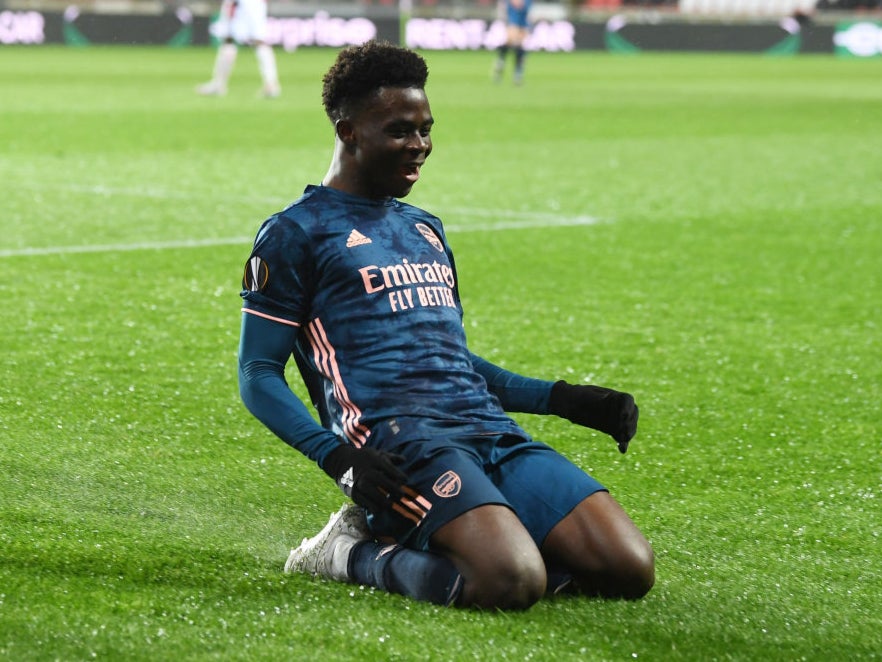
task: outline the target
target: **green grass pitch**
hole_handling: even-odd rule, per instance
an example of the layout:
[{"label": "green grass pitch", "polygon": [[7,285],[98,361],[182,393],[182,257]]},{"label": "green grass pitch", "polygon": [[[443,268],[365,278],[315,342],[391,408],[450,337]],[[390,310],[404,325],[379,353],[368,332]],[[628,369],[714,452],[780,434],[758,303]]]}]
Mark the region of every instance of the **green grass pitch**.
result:
[{"label": "green grass pitch", "polygon": [[529,58],[525,87],[490,84],[491,53],[428,53],[436,148],[409,200],[442,216],[458,259],[471,348],[494,361],[527,375],[605,384],[634,392],[642,411],[640,432],[624,457],[609,438],[555,419],[518,418],[536,437],[551,443],[607,484],[649,537],[657,553],[657,586],[645,600],[631,603],[576,599],[546,600],[524,614],[445,610],[359,587],[282,574],[288,549],[321,527],[343,498],[320,471],[269,433],[242,408],[235,383],[240,274],[258,223],[324,176],[333,135],[320,107],[320,79],[335,54],[327,49],[278,54],[284,96],[262,101],[253,54],[242,51],[227,98],[201,99],[192,90],[211,73],[211,49],[0,48],[0,339],[0,658],[14,660],[637,660],[878,659],[882,652],[882,457],[880,453],[882,382],[882,70],[879,62],[808,56],[537,54]]}]

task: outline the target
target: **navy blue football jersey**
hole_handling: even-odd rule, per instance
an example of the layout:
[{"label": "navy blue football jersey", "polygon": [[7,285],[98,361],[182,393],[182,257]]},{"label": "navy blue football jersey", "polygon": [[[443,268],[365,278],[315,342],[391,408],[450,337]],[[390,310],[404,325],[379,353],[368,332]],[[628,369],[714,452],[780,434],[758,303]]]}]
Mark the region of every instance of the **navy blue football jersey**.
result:
[{"label": "navy blue football jersey", "polygon": [[244,277],[244,312],[263,316],[299,328],[295,358],[323,425],[358,447],[370,443],[372,432],[380,422],[402,419],[425,420],[433,426],[452,426],[464,434],[515,434],[527,436],[504,411],[472,364],[463,327],[456,268],[439,218],[398,200],[374,201],[326,187],[309,186],[297,202],[267,220],[258,232]]}]

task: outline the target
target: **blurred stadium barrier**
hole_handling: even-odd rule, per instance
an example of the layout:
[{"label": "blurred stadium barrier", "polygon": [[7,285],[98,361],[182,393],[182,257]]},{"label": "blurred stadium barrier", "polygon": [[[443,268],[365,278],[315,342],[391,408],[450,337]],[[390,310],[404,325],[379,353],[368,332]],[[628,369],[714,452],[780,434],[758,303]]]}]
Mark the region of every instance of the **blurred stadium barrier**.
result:
[{"label": "blurred stadium barrier", "polygon": [[[533,28],[527,48],[548,51],[599,50],[626,53],[645,51],[707,51],[752,52],[782,55],[801,53],[834,53],[861,57],[882,56],[882,0],[639,0],[565,0],[534,3]],[[403,42],[415,48],[460,50],[493,49],[505,37],[495,0],[342,0],[323,2],[316,0],[270,0],[271,43],[287,50],[313,46],[338,47],[375,38]],[[76,46],[95,44],[163,44],[175,47],[212,44],[211,24],[221,2],[217,0],[0,0],[0,45],[58,43]]]},{"label": "blurred stadium barrier", "polygon": [[713,15],[722,16],[749,16],[753,17],[770,16],[791,16],[797,13],[810,14],[815,10],[818,0],[680,0],[678,9],[681,14]]}]

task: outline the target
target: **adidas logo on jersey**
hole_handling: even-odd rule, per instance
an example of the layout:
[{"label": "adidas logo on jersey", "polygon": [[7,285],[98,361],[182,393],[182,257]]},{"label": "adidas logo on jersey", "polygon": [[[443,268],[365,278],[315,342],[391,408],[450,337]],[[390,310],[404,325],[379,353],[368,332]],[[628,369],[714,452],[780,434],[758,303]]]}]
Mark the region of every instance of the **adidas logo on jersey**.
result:
[{"label": "adidas logo on jersey", "polygon": [[353,229],[349,235],[347,239],[346,246],[350,248],[361,245],[373,243],[371,239],[365,236],[357,230]]}]

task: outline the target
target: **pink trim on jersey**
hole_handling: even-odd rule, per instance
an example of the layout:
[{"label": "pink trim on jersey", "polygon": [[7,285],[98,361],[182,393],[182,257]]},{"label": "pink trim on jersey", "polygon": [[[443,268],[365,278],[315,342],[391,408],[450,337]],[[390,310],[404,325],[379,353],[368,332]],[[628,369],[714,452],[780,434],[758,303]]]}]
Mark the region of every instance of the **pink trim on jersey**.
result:
[{"label": "pink trim on jersey", "polygon": [[301,325],[299,323],[262,313],[255,310],[243,307],[241,310],[244,313],[252,314],[263,318],[278,322],[295,327],[300,327]]},{"label": "pink trim on jersey", "polygon": [[363,412],[351,401],[339,371],[334,347],[328,339],[325,331],[319,319],[315,319],[307,325],[306,331],[308,340],[313,349],[314,360],[320,372],[332,381],[335,398],[343,409],[342,423],[344,434],[356,447],[363,447],[370,435],[370,430],[359,421]]}]

